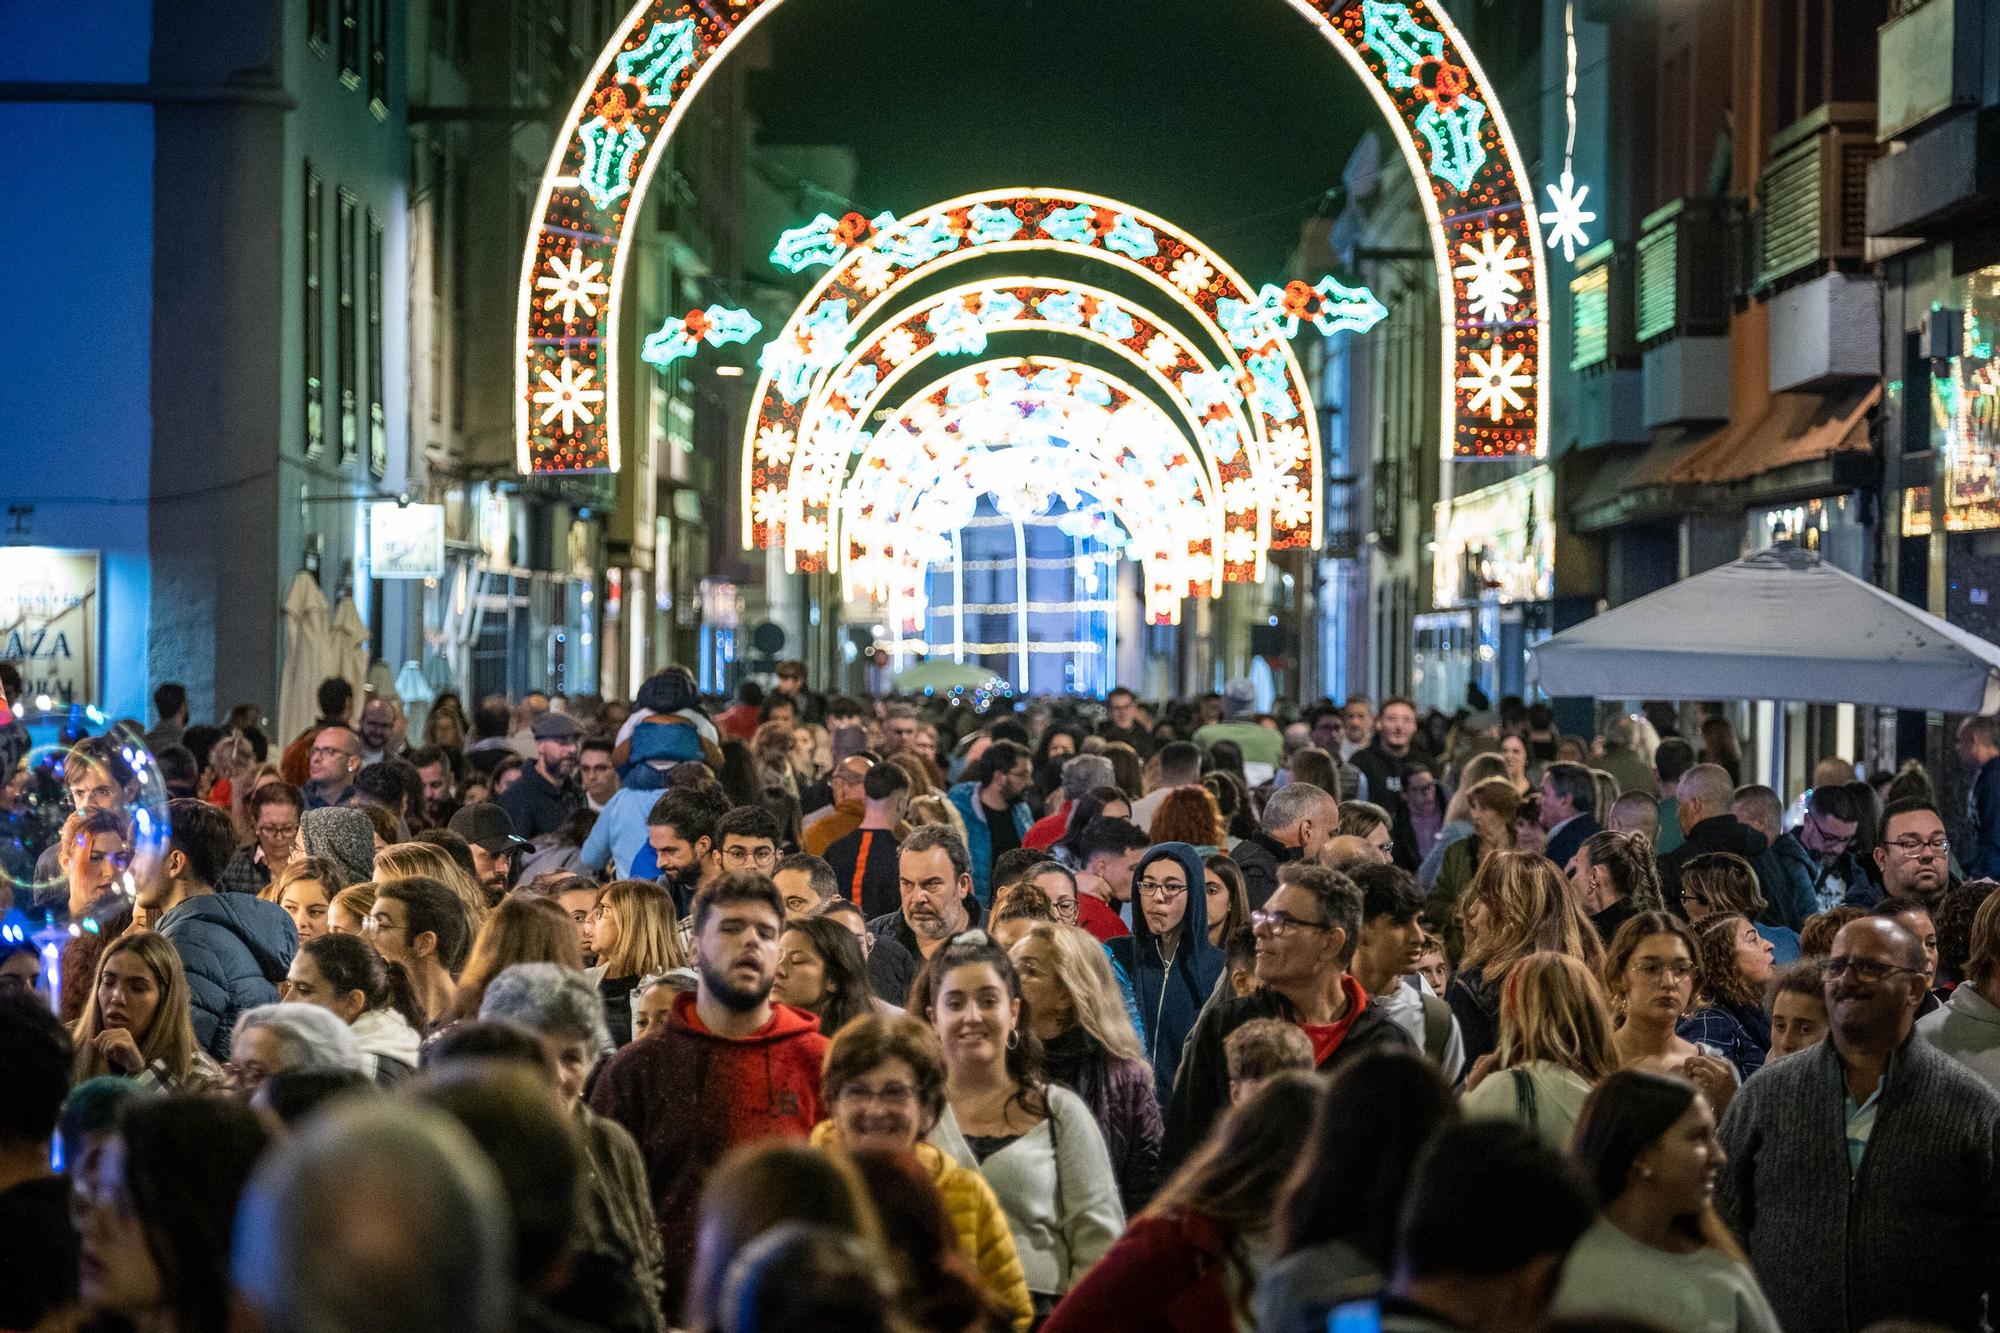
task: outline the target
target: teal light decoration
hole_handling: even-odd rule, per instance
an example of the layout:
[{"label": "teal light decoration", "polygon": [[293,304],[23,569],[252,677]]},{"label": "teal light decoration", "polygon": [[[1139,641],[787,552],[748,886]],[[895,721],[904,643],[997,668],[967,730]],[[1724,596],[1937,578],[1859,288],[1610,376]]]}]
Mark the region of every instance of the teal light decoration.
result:
[{"label": "teal light decoration", "polygon": [[1478,97],[1460,96],[1449,110],[1442,109],[1438,103],[1427,104],[1415,117],[1414,126],[1430,146],[1430,172],[1462,193],[1468,189],[1474,176],[1486,160],[1486,151],[1480,140],[1480,128],[1487,110]]},{"label": "teal light decoration", "polygon": [[879,231],[873,247],[894,264],[905,267],[918,267],[959,248],[960,240],[941,220],[915,226],[896,226]]},{"label": "teal light decoration", "polygon": [[1261,347],[1275,337],[1293,340],[1306,319],[1324,334],[1365,332],[1388,315],[1385,306],[1364,286],[1351,286],[1327,275],[1308,288],[1301,281],[1281,286],[1266,283],[1250,302],[1225,298],[1217,301],[1217,319],[1233,345],[1241,351]]},{"label": "teal light decoration", "polygon": [[628,122],[622,129],[614,129],[600,116],[580,125],[578,133],[583,145],[583,159],[579,173],[579,183],[597,208],[606,209],[631,190],[628,169],[633,159],[647,144],[646,136],[637,126]]},{"label": "teal light decoration", "polygon": [[1285,359],[1272,351],[1247,358],[1246,365],[1251,377],[1250,399],[1258,412],[1278,421],[1292,421],[1301,414],[1289,391]]},{"label": "teal light decoration", "polygon": [[640,46],[621,52],[616,59],[619,78],[637,83],[645,89],[649,102],[660,103],[670,100],[672,84],[694,59],[696,44],[696,24],[690,19],[656,23]]},{"label": "teal light decoration", "polygon": [[851,334],[845,303],[830,298],[821,302],[802,324],[796,336],[767,343],[759,354],[759,367],[772,375],[773,387],[789,402],[796,402],[805,396],[815,373],[836,365],[845,357]]},{"label": "teal light decoration", "polygon": [[761,323],[745,310],[717,305],[711,306],[678,319],[668,319],[660,329],[646,338],[642,344],[641,359],[663,369],[677,360],[692,356],[702,342],[714,347],[746,343],[761,330]]},{"label": "teal light decoration", "polygon": [[1042,231],[1055,240],[1071,244],[1090,245],[1095,235],[1095,210],[1087,205],[1080,204],[1070,208],[1050,213],[1041,224]]},{"label": "teal light decoration", "polygon": [[1157,242],[1152,230],[1128,214],[1120,213],[1115,216],[1111,228],[1103,242],[1104,247],[1126,255],[1136,261],[1151,258],[1158,254]]},{"label": "teal light decoration", "polygon": [[1024,229],[1024,225],[1015,213],[1007,209],[997,209],[982,205],[975,205],[968,211],[969,243],[976,247],[1000,244],[1016,239]]},{"label": "teal light decoration", "polygon": [[853,212],[838,218],[823,213],[804,225],[783,232],[770,255],[773,264],[794,273],[813,267],[833,264],[848,252],[894,224],[896,220],[892,213],[883,212],[871,220]]},{"label": "teal light decoration", "polygon": [[1363,0],[1363,43],[1382,57],[1384,65],[1383,78],[1388,87],[1406,91],[1417,86],[1416,67],[1425,61],[1442,59],[1446,40],[1441,32],[1424,28],[1406,5]]}]

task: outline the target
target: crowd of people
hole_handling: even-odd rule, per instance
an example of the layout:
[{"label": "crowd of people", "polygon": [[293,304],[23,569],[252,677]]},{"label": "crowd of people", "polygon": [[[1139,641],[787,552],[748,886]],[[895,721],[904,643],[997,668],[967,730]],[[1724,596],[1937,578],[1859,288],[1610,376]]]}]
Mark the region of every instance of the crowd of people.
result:
[{"label": "crowd of people", "polygon": [[[1916,766],[1872,782],[1830,757],[1797,794],[1744,783],[1736,738],[1720,716],[1678,736],[1668,715],[1612,715],[1595,738],[1560,735],[1542,706],[1423,716],[1407,700],[1347,700],[1276,718],[1219,695],[1149,707],[1130,691],[977,712],[956,702],[829,699],[791,662],[717,706],[680,667],[650,677],[632,701],[440,697],[413,728],[394,699],[328,680],[304,734],[268,738],[253,707],[192,727],[183,690],[162,687],[157,723],[11,757],[65,802],[54,845],[9,848],[15,929],[0,933],[0,1329],[266,1333],[543,1330],[912,1333],[1631,1329],[1694,1333],[1988,1327],[2000,1321],[2000,883],[2000,744],[1987,718],[1959,730],[1974,799],[1948,822]],[[166,782],[165,840],[145,857],[146,782]],[[66,926],[50,955],[32,934]]]}]

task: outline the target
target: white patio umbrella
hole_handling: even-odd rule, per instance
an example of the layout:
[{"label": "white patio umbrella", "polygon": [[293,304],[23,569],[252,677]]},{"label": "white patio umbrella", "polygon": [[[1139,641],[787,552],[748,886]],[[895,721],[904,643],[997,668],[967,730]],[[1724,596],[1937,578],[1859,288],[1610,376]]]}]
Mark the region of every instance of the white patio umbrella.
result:
[{"label": "white patio umbrella", "polygon": [[369,632],[352,597],[344,596],[334,610],[329,625],[327,675],[343,677],[354,688],[356,717],[369,683]]},{"label": "white patio umbrella", "polygon": [[312,725],[317,716],[317,687],[326,674],[328,605],[316,579],[303,570],[295,577],[284,604],[285,626],[285,651],[278,708],[276,744],[283,745]]},{"label": "white patio umbrella", "polygon": [[1744,699],[1812,703],[1838,703],[1981,714],[2000,712],[2000,646],[1967,632],[1821,560],[1817,553],[1782,546],[1694,576],[1556,634],[1532,650],[1538,683],[1551,696],[1673,700]]}]

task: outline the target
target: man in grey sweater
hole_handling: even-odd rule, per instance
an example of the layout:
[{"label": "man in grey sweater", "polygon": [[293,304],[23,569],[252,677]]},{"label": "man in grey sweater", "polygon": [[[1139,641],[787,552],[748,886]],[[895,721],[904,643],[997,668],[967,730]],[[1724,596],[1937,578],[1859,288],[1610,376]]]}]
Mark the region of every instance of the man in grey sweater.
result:
[{"label": "man in grey sweater", "polygon": [[1758,1278],[1785,1329],[1860,1330],[1880,1320],[1928,1322],[1952,1328],[1979,1328],[1983,1297],[2000,1297],[2000,1094],[1912,1032],[1927,969],[1920,943],[1892,918],[1862,918],[1840,930],[1825,969],[1830,1036],[1821,1047],[1769,1065],[1746,1083],[1723,1119],[1720,1137],[1729,1158],[1717,1183],[1717,1204],[1725,1220],[1743,1240]]}]

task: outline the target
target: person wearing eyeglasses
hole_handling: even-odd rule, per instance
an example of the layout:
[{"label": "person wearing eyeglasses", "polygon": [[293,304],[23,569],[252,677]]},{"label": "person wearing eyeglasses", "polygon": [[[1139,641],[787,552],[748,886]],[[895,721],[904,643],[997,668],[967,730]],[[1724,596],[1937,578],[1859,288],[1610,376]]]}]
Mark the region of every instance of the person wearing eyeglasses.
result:
[{"label": "person wearing eyeglasses", "polygon": [[731,809],[716,822],[712,855],[719,874],[754,873],[768,878],[776,868],[780,853],[780,831],[777,819],[764,806],[752,805]]},{"label": "person wearing eyeglasses", "polygon": [[1615,935],[1603,961],[1602,974],[1616,1024],[1613,1041],[1621,1068],[1638,1068],[1685,1078],[1701,1089],[1714,1107],[1726,1108],[1736,1093],[1738,1072],[1719,1048],[1682,1036],[1676,1029],[1691,1009],[1701,982],[1700,947],[1690,929],[1678,918],[1664,912],[1643,912],[1628,920]]},{"label": "person wearing eyeglasses", "polygon": [[1318,865],[1294,862],[1278,868],[1277,886],[1263,906],[1251,914],[1258,988],[1246,997],[1217,999],[1201,1014],[1182,1052],[1166,1114],[1162,1158],[1163,1174],[1175,1170],[1199,1147],[1229,1100],[1225,1042],[1230,1032],[1254,1018],[1281,1018],[1299,1025],[1313,1043],[1315,1067],[1324,1073],[1367,1050],[1386,1046],[1415,1051],[1415,1046],[1394,1019],[1370,1005],[1370,998],[1348,971],[1359,942],[1363,911],[1362,892],[1345,876]]},{"label": "person wearing eyeglasses", "polygon": [[2000,1098],[1962,1064],[1912,1034],[1927,971],[1921,943],[1892,918],[1868,917],[1843,926],[1824,965],[1830,1032],[1823,1045],[1768,1065],[1747,1083],[1721,1122],[1720,1138],[1728,1160],[1717,1183],[1717,1209],[1742,1241],[1781,1327],[1848,1331],[1885,1321],[1956,1328],[1980,1327],[1982,1302],[2000,1293]]},{"label": "person wearing eyeglasses", "polygon": [[1110,941],[1109,951],[1133,983],[1146,1035],[1147,1058],[1153,1069],[1157,1094],[1163,1104],[1171,1097],[1183,1045],[1225,967],[1225,955],[1208,940],[1207,896],[1201,856],[1194,846],[1181,842],[1162,842],[1142,854],[1133,878],[1134,917],[1131,934]]},{"label": "person wearing eyeglasses", "polygon": [[1952,871],[1952,846],[1937,807],[1925,800],[1913,798],[1891,802],[1883,812],[1880,841],[1873,854],[1878,883],[1864,882],[1849,890],[1845,903],[1869,910],[1888,897],[1908,897],[1917,899],[1933,910],[1946,892],[1958,882]]}]

